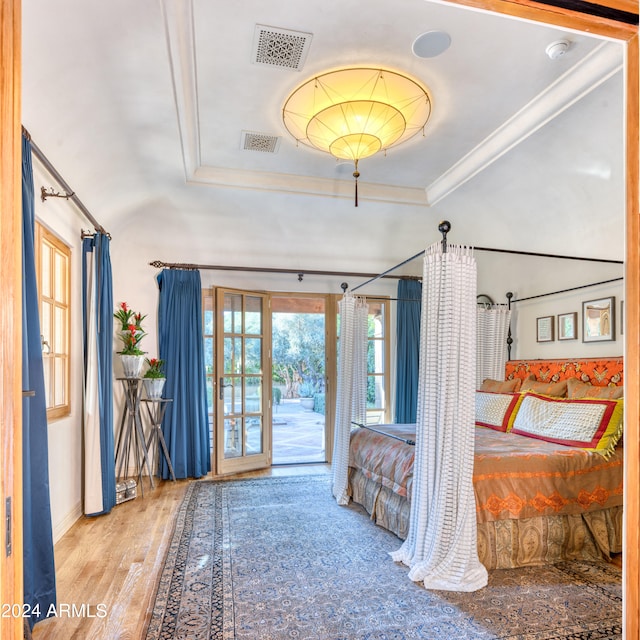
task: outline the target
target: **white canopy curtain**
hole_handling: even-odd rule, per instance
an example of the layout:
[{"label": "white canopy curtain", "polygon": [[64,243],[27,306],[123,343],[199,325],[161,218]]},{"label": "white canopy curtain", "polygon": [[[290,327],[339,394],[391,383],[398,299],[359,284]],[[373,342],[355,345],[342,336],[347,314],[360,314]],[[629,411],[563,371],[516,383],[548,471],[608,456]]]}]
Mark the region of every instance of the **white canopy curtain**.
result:
[{"label": "white canopy curtain", "polygon": [[477,351],[476,374],[476,388],[480,388],[483,381],[488,378],[495,380],[503,380],[505,373],[505,364],[507,360],[507,344],[508,332],[511,316],[511,311],[506,305],[497,305],[477,308]]},{"label": "white canopy curtain", "polygon": [[335,427],[332,463],[332,490],[338,504],[345,505],[349,503],[348,486],[349,445],[352,420],[363,424],[366,420],[367,355],[368,337],[368,305],[364,299],[346,292],[339,304],[340,322],[338,368]]},{"label": "white canopy curtain", "polygon": [[450,244],[445,254],[440,242],[427,248],[424,259],[420,355],[413,493],[408,537],[399,550],[391,554],[394,560],[402,562],[410,567],[409,578],[414,581],[423,581],[425,588],[456,591],[474,591],[487,585],[487,571],[478,559],[477,544],[476,506],[472,482],[474,455],[476,351],[476,264],[471,249]]}]

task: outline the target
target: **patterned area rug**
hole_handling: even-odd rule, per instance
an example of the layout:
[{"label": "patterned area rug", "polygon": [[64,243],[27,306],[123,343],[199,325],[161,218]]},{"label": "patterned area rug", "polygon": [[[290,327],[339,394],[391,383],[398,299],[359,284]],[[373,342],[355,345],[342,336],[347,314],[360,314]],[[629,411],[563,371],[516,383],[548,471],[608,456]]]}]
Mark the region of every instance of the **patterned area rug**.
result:
[{"label": "patterned area rug", "polygon": [[330,639],[334,640],[477,639],[532,640],[621,638],[621,571],[613,565],[572,562],[550,566],[490,572],[488,587],[473,593],[429,591],[408,579],[406,567],[391,560],[389,554],[402,544],[397,537],[372,523],[358,506],[340,507],[332,500],[328,476],[302,476],[236,481],[194,481],[189,487],[178,516],[156,598],[146,640],[202,639],[229,640]]}]

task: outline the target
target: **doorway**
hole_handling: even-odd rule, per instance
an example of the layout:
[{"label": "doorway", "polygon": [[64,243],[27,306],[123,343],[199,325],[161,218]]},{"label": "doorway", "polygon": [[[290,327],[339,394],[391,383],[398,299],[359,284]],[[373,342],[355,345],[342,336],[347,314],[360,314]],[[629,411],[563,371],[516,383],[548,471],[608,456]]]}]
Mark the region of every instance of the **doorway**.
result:
[{"label": "doorway", "polygon": [[272,464],[277,465],[311,463],[322,463],[327,461],[327,374],[327,353],[326,346],[327,324],[327,304],[325,296],[272,294],[271,301],[272,348]]}]

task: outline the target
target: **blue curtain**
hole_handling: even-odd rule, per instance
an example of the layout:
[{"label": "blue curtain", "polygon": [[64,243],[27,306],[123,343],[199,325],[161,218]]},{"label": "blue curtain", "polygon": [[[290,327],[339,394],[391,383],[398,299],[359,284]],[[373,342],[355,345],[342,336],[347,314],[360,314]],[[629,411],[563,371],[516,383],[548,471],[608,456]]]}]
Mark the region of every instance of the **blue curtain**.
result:
[{"label": "blue curtain", "polygon": [[84,513],[91,516],[107,513],[116,505],[113,419],[113,387],[112,376],[113,354],[113,299],[109,236],[97,232],[94,236],[83,240],[83,266],[82,271],[83,305],[84,387],[83,423],[85,448],[84,463]]},{"label": "blue curtain", "polygon": [[[202,325],[202,298],[200,272],[190,270],[165,270],[158,275],[159,295],[158,327],[159,335],[159,356],[165,363],[166,379],[164,397],[173,401],[168,404],[162,425],[162,429],[174,470],[177,478],[202,477],[211,470],[210,449]],[[164,479],[170,478],[167,462],[162,458],[161,474]]]},{"label": "blue curtain", "polygon": [[23,447],[23,534],[24,586],[24,602],[35,615],[28,618],[31,628],[39,620],[46,617],[51,605],[56,603],[56,589],[49,487],[48,438],[44,379],[34,247],[34,230],[35,224],[32,158],[30,141],[23,136],[22,143],[22,206],[23,210],[22,255],[23,284],[22,289],[22,379],[23,389],[35,392],[35,396],[23,398],[22,442]]},{"label": "blue curtain", "polygon": [[395,422],[406,424],[415,423],[417,411],[418,373],[420,344],[420,331],[422,284],[416,280],[402,279],[398,281],[397,299],[397,319],[396,326],[397,334]]}]

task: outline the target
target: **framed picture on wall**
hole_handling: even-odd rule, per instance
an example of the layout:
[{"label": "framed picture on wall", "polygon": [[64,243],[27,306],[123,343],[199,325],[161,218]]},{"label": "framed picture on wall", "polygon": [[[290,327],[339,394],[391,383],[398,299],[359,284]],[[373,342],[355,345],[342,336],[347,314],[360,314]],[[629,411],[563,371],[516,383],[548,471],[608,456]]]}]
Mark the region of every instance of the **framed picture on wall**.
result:
[{"label": "framed picture on wall", "polygon": [[546,316],[544,317],[540,317],[536,319],[537,327],[536,338],[537,342],[549,342],[554,340],[554,316]]},{"label": "framed picture on wall", "polygon": [[577,339],[577,312],[558,314],[558,340],[572,340]]},{"label": "framed picture on wall", "polygon": [[583,342],[611,341],[615,339],[615,296],[582,302],[583,324]]}]

